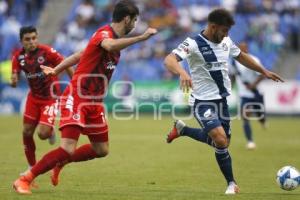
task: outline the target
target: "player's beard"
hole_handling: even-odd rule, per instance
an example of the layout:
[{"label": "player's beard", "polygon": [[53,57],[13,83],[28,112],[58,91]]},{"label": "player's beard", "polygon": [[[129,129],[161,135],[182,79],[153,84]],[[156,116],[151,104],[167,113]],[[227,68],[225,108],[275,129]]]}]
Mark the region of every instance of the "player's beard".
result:
[{"label": "player's beard", "polygon": [[224,38],[219,38],[219,36],[216,32],[214,35],[213,33],[213,39],[215,43],[221,43],[223,39]]},{"label": "player's beard", "polygon": [[129,33],[134,29],[130,27],[126,27],[125,31],[125,35],[129,34]]},{"label": "player's beard", "polygon": [[31,52],[36,50],[35,49],[37,48],[37,45],[29,45],[25,47],[24,47],[27,52]]}]

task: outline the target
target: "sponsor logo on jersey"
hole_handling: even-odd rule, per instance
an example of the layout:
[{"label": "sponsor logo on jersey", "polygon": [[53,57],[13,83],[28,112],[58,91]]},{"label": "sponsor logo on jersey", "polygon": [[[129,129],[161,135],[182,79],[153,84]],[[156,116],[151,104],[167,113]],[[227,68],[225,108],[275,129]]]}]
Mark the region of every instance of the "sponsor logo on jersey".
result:
[{"label": "sponsor logo on jersey", "polygon": [[26,74],[26,78],[29,79],[40,78],[44,77],[44,73],[42,72],[34,73],[30,73],[30,72]]},{"label": "sponsor logo on jersey", "polygon": [[209,55],[213,54],[213,51],[212,50],[208,50],[206,51],[202,51],[202,55]]},{"label": "sponsor logo on jersey", "polygon": [[39,64],[43,64],[45,60],[46,59],[42,56],[39,56],[37,60]]},{"label": "sponsor logo on jersey", "polygon": [[228,51],[228,47],[226,43],[224,43],[223,42],[222,47],[224,51]]},{"label": "sponsor logo on jersey", "polygon": [[205,63],[204,66],[206,69],[211,69],[214,68],[212,69],[221,68],[227,64],[224,62],[217,62],[215,63]]},{"label": "sponsor logo on jersey", "polygon": [[206,69],[211,69],[213,64],[211,63],[205,63],[205,65],[204,65]]},{"label": "sponsor logo on jersey", "polygon": [[106,68],[109,70],[114,70],[116,67],[117,66],[113,63],[115,62],[109,61],[107,64]]}]

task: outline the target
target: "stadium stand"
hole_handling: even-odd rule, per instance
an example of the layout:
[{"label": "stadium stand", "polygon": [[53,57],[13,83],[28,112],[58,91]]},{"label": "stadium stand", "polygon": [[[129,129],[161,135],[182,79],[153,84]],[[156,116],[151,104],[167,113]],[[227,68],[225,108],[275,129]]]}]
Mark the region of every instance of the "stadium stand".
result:
[{"label": "stadium stand", "polygon": [[[253,54],[262,59],[264,65],[270,68],[274,67],[278,60],[280,51],[284,45],[288,45],[297,52],[299,49],[299,41],[298,37],[299,31],[299,6],[300,2],[297,0],[257,0],[253,1],[245,0],[172,0],[154,0],[150,1],[137,1],[141,11],[141,19],[135,33],[141,33],[148,24],[159,29],[160,31],[159,35],[148,42],[135,45],[122,53],[124,58],[113,78],[118,79],[125,77],[136,81],[149,79],[154,80],[173,78],[162,66],[162,59],[177,43],[186,37],[198,33],[205,25],[205,17],[210,10],[216,7],[223,6],[235,13],[236,24],[232,29],[231,36],[236,43],[245,40],[249,43],[250,50]],[[66,56],[85,47],[87,40],[97,28],[110,20],[108,17],[113,5],[117,0],[74,0],[72,7],[67,15],[59,32],[55,37],[53,44],[56,49]],[[22,0],[7,0],[5,1],[0,1],[0,39],[1,43],[0,52],[0,61],[9,59],[12,51],[18,44],[18,30],[21,25],[32,24],[36,24],[38,18],[46,0],[39,1],[37,0],[28,1]],[[287,38],[291,38],[292,42],[285,42]],[[131,73],[128,73],[127,67],[131,68]]]}]

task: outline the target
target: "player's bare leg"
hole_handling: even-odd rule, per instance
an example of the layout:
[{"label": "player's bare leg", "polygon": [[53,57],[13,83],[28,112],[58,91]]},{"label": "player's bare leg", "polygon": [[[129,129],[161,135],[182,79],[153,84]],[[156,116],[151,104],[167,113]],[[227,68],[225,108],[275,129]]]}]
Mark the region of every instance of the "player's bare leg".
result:
[{"label": "player's bare leg", "polygon": [[107,142],[91,142],[92,147],[93,149],[96,153],[98,158],[107,156],[109,152],[109,143]]},{"label": "player's bare leg", "polygon": [[49,139],[48,140],[49,144],[53,145],[54,143],[55,145],[56,139],[56,134],[55,136],[54,128],[51,126],[43,124],[40,124],[39,127],[38,135],[41,140]]}]

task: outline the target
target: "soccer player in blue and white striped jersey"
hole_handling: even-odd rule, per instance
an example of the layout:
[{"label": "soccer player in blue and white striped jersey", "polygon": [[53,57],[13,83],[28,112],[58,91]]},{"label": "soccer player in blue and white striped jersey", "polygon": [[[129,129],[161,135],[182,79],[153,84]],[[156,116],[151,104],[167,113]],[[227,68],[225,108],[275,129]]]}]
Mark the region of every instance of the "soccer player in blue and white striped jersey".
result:
[{"label": "soccer player in blue and white striped jersey", "polygon": [[[229,145],[231,133],[230,132],[230,119],[226,97],[230,95],[231,91],[231,84],[228,73],[228,60],[231,56],[247,67],[260,73],[266,77],[275,81],[282,81],[281,77],[274,73],[265,69],[250,56],[239,49],[227,35],[231,27],[235,23],[231,14],[226,9],[216,9],[211,12],[208,17],[208,24],[206,28],[194,37],[189,37],[168,55],[165,59],[165,67],[180,77],[180,85],[183,91],[193,89],[192,95],[195,99],[193,109],[195,117],[202,128],[193,128],[186,126],[184,122],[180,120],[175,121],[174,126],[167,138],[168,143],[180,136],[188,136],[196,140],[207,144],[215,148],[215,156],[218,164],[228,184],[225,194],[235,194],[239,192],[239,188],[236,183],[233,174],[231,157],[227,149]],[[180,62],[185,59],[188,61],[191,76],[181,67]]]}]

